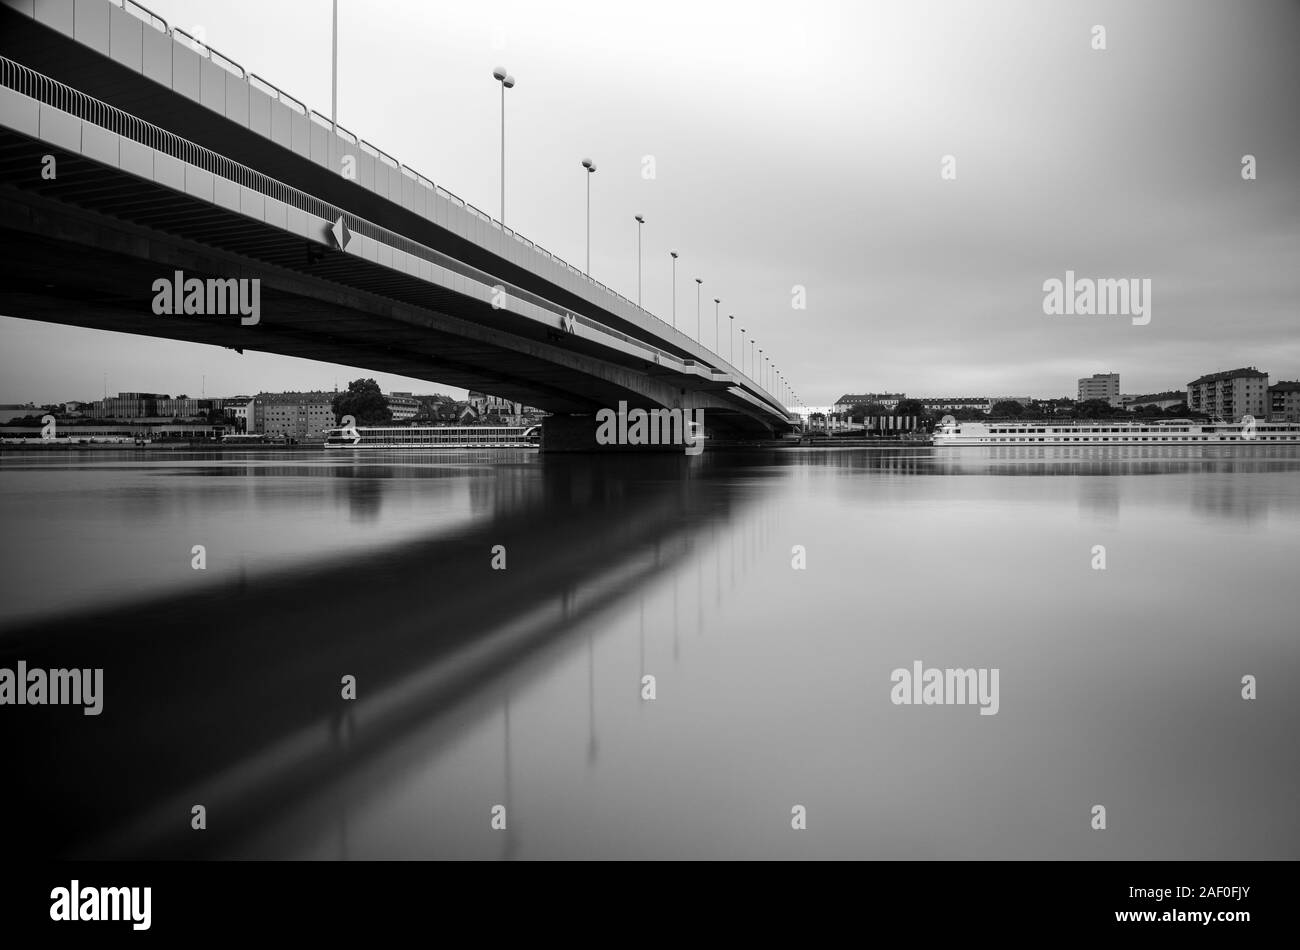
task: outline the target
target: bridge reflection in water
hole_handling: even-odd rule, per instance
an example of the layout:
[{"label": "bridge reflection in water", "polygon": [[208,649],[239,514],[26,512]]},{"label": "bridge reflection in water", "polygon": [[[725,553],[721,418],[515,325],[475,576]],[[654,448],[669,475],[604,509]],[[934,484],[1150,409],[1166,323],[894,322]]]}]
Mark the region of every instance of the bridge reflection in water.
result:
[{"label": "bridge reflection in water", "polygon": [[[22,658],[32,667],[104,667],[111,715],[43,717],[40,727],[14,737],[9,748],[40,780],[4,793],[31,818],[17,834],[38,853],[65,852],[95,856],[184,856],[237,853],[254,830],[302,819],[304,801],[360,768],[383,768],[385,753],[412,730],[450,740],[475,715],[498,721],[505,762],[495,800],[513,812],[510,697],[515,685],[578,648],[586,656],[587,763],[600,761],[597,692],[621,692],[640,704],[640,674],[634,662],[618,684],[600,681],[596,659],[608,615],[636,597],[644,615],[646,592],[672,579],[672,616],[652,617],[652,642],[671,622],[674,660],[679,657],[680,619],[675,607],[681,565],[697,563],[702,544],[719,546],[712,566],[744,554],[758,541],[758,511],[716,488],[710,459],[669,456],[600,459],[523,456],[514,465],[491,453],[436,454],[440,466],[421,475],[452,479],[476,471],[468,486],[474,518],[452,530],[302,570],[239,574],[212,588],[29,623],[0,636],[0,661]],[[372,483],[404,471],[409,455],[370,456],[318,467],[343,491],[352,519],[373,520],[385,496]],[[301,463],[270,464],[254,459],[191,468],[190,474],[241,479],[254,488],[303,471]],[[204,835],[193,834],[187,818],[194,803],[204,804],[211,819]],[[348,852],[347,808],[337,810],[341,854]],[[89,797],[78,776],[113,775]],[[358,700],[341,699],[343,675],[356,678]],[[518,826],[508,820],[502,848],[512,854]],[[491,569],[495,546],[505,549],[506,570]],[[477,809],[488,829],[488,803]],[[694,628],[704,625],[702,600]]]}]

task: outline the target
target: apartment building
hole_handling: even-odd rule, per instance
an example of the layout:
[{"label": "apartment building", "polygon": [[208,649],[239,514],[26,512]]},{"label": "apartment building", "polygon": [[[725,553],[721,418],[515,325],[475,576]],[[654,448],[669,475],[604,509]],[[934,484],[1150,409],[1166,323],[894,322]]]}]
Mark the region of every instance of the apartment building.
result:
[{"label": "apartment building", "polygon": [[1120,406],[1120,375],[1116,373],[1106,373],[1078,379],[1077,384],[1077,401],[1082,402],[1093,400],[1102,400],[1115,407]]},{"label": "apartment building", "polygon": [[1206,375],[1187,383],[1188,409],[1228,422],[1239,422],[1243,416],[1250,415],[1260,420],[1268,419],[1270,397],[1267,373],[1251,366]]},{"label": "apartment building", "polygon": [[1268,421],[1300,423],[1300,381],[1280,381],[1268,388],[1269,400],[1269,410]]},{"label": "apartment building", "polygon": [[282,436],[297,442],[323,442],[326,430],[335,426],[335,418],[332,406],[333,393],[317,391],[313,392],[261,393],[254,398],[254,425],[251,431],[271,436]]}]

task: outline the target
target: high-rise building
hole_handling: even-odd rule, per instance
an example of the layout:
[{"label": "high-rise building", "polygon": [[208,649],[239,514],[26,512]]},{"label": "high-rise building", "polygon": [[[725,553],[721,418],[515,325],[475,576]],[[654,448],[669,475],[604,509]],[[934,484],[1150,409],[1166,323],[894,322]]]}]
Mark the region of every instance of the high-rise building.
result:
[{"label": "high-rise building", "polygon": [[1280,381],[1268,388],[1269,400],[1269,421],[1282,422],[1300,423],[1300,381]]},{"label": "high-rise building", "polygon": [[317,392],[263,393],[254,398],[254,418],[252,431],[270,436],[282,436],[298,442],[323,442],[326,431],[336,425],[332,404],[333,393]]},{"label": "high-rise building", "polygon": [[1120,377],[1118,373],[1098,374],[1078,380],[1078,402],[1093,400],[1104,400],[1110,405],[1116,407],[1120,406]]},{"label": "high-rise building", "polygon": [[420,408],[420,402],[409,392],[394,392],[385,396],[389,408],[394,422],[404,422],[415,418]]},{"label": "high-rise building", "polygon": [[1239,422],[1243,416],[1250,415],[1260,420],[1267,420],[1269,408],[1268,374],[1253,367],[1247,367],[1205,375],[1188,383],[1188,409],[1228,422]]}]

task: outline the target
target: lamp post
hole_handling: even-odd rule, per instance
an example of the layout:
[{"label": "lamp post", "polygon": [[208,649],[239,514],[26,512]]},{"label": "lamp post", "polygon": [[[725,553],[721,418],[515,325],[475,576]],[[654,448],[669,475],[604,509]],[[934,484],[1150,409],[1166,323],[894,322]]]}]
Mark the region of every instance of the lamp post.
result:
[{"label": "lamp post", "polygon": [[645,220],[642,215],[638,214],[634,216],[638,226],[637,232],[638,236],[638,295],[637,304],[640,309],[642,306],[642,230]]},{"label": "lamp post", "polygon": [[672,323],[675,330],[676,325],[675,323],[676,303],[675,284],[676,262],[678,258],[678,253],[674,250],[669,252],[672,259]]},{"label": "lamp post", "polygon": [[734,347],[735,319],[734,314],[729,314],[729,324],[730,328],[729,335],[729,352],[728,361],[734,363]]},{"label": "lamp post", "polygon": [[694,279],[697,284],[697,342],[702,342],[701,337],[701,322],[700,318],[701,296],[702,281],[699,277]]},{"label": "lamp post", "polygon": [[500,221],[504,226],[505,168],[505,91],[515,85],[515,80],[513,76],[509,75],[503,67],[498,67],[493,70],[493,78],[497,80],[501,86],[501,140]]},{"label": "lamp post", "polygon": [[331,94],[331,115],[332,131],[335,136],[337,135],[337,61],[338,11],[338,0],[333,0],[332,9],[332,47]]},{"label": "lamp post", "polygon": [[742,326],[741,330],[742,340],[742,374],[746,373],[746,343],[745,339],[746,331]]},{"label": "lamp post", "polygon": [[720,317],[719,312],[720,298],[714,298],[715,306],[715,353],[720,355],[719,332],[719,321]]},{"label": "lamp post", "polygon": [[595,173],[596,169],[594,162],[588,158],[584,158],[581,163],[583,167],[587,170],[587,235],[586,244],[587,248],[586,253],[586,276],[590,277],[590,183],[591,175]]}]

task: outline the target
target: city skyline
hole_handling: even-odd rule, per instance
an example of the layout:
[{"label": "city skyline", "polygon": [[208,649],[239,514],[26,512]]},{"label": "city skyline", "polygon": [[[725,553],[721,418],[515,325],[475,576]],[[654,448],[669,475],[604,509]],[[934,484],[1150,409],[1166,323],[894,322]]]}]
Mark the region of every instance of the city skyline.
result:
[{"label": "city skyline", "polygon": [[[500,88],[488,73],[501,62],[519,79],[507,100],[506,200],[510,225],[573,262],[584,257],[583,189],[592,178],[592,274],[629,297],[637,294],[637,235],[643,231],[646,308],[666,317],[672,311],[669,248],[680,251],[677,307],[684,326],[694,331],[688,286],[697,276],[770,355],[807,405],[863,385],[929,392],[1069,392],[1068,379],[1110,369],[1135,379],[1132,391],[1158,392],[1220,367],[1267,363],[1275,380],[1300,378],[1300,345],[1295,341],[1297,137],[1285,107],[1300,70],[1281,48],[1300,15],[1287,4],[1263,5],[1248,19],[1208,4],[1098,5],[1064,17],[1025,4],[870,11],[829,3],[740,17],[731,6],[691,11],[689,31],[671,4],[629,40],[619,13],[560,3],[543,14],[518,3],[494,11],[398,5],[373,22],[344,0],[340,12],[339,121],[474,204],[497,211]],[[365,375],[386,389],[414,390],[424,382],[341,366],[1,318],[3,401],[91,398],[106,388],[192,392],[206,373],[210,392],[236,393],[270,378],[281,388],[307,389]],[[149,6],[324,112],[329,108],[329,16],[316,5],[286,4],[257,12],[268,28],[250,29],[250,4],[157,0]],[[1152,280],[1151,322],[1043,314],[1043,283],[1068,271]],[[399,85],[384,61],[425,44],[440,54],[422,57],[421,82]],[[1248,153],[1259,161],[1256,180],[1242,180],[1241,160]],[[1107,49],[1090,48],[1094,23],[1107,27]],[[589,177],[577,160],[589,151],[600,171]],[[940,178],[945,155],[954,157],[955,180]],[[795,287],[805,289],[807,310],[791,304]],[[1125,367],[1161,365],[1148,379]]]},{"label": "city skyline", "polygon": [[[246,390],[219,392],[201,382],[201,391],[153,389],[139,385],[125,389],[109,386],[97,396],[86,398],[6,398],[0,393],[0,405],[48,405],[75,402],[89,403],[120,393],[161,393],[179,398],[217,399],[273,393],[343,392],[353,379],[374,378],[384,393],[420,396],[446,395],[456,401],[468,401],[471,391],[423,380],[362,370],[354,367],[338,366],[346,378],[340,377],[328,386],[311,386],[300,388],[262,386]],[[911,399],[1001,397],[1016,390],[1013,383],[986,392],[960,391],[954,388],[935,392],[917,390],[904,386],[895,392]],[[1114,373],[1121,378],[1121,395],[1155,395],[1171,392],[1187,392],[1189,386],[1202,376],[1229,371],[1223,368],[1199,373],[1194,379],[1167,386],[1134,386],[1126,382],[1124,372]],[[1065,387],[1060,393],[1040,392],[1028,393],[1030,398],[1042,400],[1077,399],[1070,391],[1077,387]],[[1270,385],[1297,381],[1265,370]],[[806,407],[833,406],[839,400],[828,399],[816,402],[805,402]],[[877,386],[873,391],[879,393],[895,391],[892,387]],[[294,358],[259,354],[270,360],[290,360]],[[1258,369],[1258,363],[1249,363],[1240,368]],[[1089,376],[1112,375],[1109,371]],[[201,346],[201,344],[181,344],[176,346]],[[409,389],[396,388],[407,384]],[[1084,378],[1076,377],[1076,384]],[[317,366],[333,365],[312,363]]]}]

